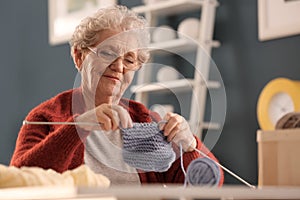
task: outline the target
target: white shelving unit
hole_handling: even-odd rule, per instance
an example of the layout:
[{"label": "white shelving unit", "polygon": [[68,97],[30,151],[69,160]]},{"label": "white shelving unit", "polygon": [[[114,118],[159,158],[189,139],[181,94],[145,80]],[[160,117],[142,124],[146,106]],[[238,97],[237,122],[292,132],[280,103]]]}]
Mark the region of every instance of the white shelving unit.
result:
[{"label": "white shelving unit", "polygon": [[182,14],[193,11],[201,11],[200,19],[201,23],[197,42],[199,45],[183,38],[160,42],[161,43],[153,43],[149,46],[156,53],[163,53],[158,49],[169,50],[173,52],[188,52],[192,51],[196,52],[195,66],[197,70],[195,70],[193,78],[189,79],[182,79],[174,81],[162,82],[156,82],[154,83],[150,81],[151,67],[145,67],[140,70],[137,75],[137,81],[136,85],[131,87],[131,91],[136,93],[135,100],[147,105],[150,92],[163,92],[170,88],[173,91],[185,91],[189,90],[193,93],[190,105],[189,122],[192,130],[197,130],[196,134],[201,138],[204,129],[218,129],[220,124],[209,122],[204,122],[204,117],[206,102],[207,88],[219,88],[221,83],[213,81],[208,81],[210,64],[210,61],[207,55],[211,55],[211,49],[221,46],[219,42],[213,40],[213,34],[215,18],[215,11],[218,4],[218,0],[167,0],[152,4],[139,6],[133,8],[134,11],[145,16],[151,27],[157,27],[157,18],[160,16],[167,16],[177,14]]}]

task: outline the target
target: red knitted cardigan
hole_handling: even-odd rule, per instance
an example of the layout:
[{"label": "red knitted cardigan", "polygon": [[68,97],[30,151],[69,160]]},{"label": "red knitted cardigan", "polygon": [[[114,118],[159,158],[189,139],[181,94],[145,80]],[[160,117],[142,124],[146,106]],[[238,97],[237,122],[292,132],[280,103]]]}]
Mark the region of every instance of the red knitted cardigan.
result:
[{"label": "red knitted cardigan", "polygon": [[[35,166],[47,169],[52,169],[60,173],[77,167],[84,164],[84,140],[89,134],[78,127],[70,125],[23,125],[20,130],[16,143],[15,151],[12,157],[10,165],[18,167],[27,166]],[[35,108],[27,115],[26,120],[33,121],[73,122],[75,117],[84,112],[84,103],[81,89],[77,88],[63,92],[52,98],[44,102]],[[139,175],[141,183],[183,183],[185,178],[180,166],[180,159],[177,159],[171,166],[168,171],[160,173],[156,172],[143,172],[139,171]],[[145,122],[158,121],[160,116],[150,111],[143,105],[132,100],[122,99],[120,105],[127,109],[131,117],[134,122]],[[184,153],[183,159],[185,170],[191,161],[201,156],[196,151]],[[195,136],[197,143],[197,148],[206,153],[211,158],[217,161],[213,154],[205,147],[198,137]],[[224,175],[221,168],[221,177],[219,185],[223,185]]]}]

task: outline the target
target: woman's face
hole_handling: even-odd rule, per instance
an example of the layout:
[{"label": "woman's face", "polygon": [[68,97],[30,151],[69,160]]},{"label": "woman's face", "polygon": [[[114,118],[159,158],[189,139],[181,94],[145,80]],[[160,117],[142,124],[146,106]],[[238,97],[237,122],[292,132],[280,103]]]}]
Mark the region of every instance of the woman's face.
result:
[{"label": "woman's face", "polygon": [[102,103],[107,103],[118,102],[125,91],[134,78],[134,71],[127,69],[133,67],[135,64],[138,65],[137,60],[137,51],[134,47],[135,39],[118,31],[104,30],[99,35],[98,43],[95,47],[91,47],[90,51],[85,55],[84,60],[80,68],[81,69],[82,85],[85,95],[88,94],[90,100],[94,100],[96,106]]}]

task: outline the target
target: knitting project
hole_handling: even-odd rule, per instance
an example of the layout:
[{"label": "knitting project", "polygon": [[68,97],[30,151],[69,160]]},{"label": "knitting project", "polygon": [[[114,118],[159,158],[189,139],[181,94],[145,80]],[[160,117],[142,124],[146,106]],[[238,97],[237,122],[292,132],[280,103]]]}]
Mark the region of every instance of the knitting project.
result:
[{"label": "knitting project", "polygon": [[192,185],[197,185],[202,186],[206,185],[214,186],[218,184],[221,176],[219,168],[214,161],[208,158],[204,157],[202,158],[198,158],[192,161],[189,165],[187,171],[186,178],[186,182]]},{"label": "knitting project", "polygon": [[138,169],[145,171],[151,171],[162,172],[167,171],[175,159],[175,153],[172,148],[171,143],[167,142],[165,137],[158,127],[158,123],[153,122],[149,123],[134,123],[132,128],[121,129],[123,140],[123,148],[122,153],[124,161],[129,165]]}]

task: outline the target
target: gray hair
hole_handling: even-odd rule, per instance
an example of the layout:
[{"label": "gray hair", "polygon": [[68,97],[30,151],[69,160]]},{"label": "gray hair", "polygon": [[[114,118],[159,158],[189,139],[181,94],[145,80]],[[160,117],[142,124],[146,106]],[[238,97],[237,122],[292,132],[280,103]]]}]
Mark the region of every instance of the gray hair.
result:
[{"label": "gray hair", "polygon": [[[81,21],[79,25],[76,28],[69,42],[71,49],[71,54],[74,59],[74,49],[85,50],[90,47],[96,44],[99,32],[103,30],[112,30],[119,29],[122,31],[126,31],[136,29],[142,30],[146,28],[147,24],[146,20],[143,17],[139,16],[134,12],[128,9],[127,7],[119,5],[110,7],[104,8],[99,9],[94,15],[87,17]],[[149,58],[149,53],[144,46],[142,50],[138,50],[138,59],[141,63],[145,63]],[[140,31],[144,33],[145,40],[149,40],[150,37],[147,31]]]}]

